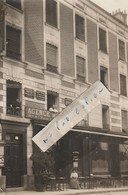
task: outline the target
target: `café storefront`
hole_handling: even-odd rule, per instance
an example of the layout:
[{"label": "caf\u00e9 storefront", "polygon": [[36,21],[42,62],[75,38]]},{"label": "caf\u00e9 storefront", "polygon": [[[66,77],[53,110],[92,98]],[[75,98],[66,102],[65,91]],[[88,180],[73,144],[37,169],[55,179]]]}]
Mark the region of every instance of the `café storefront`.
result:
[{"label": "caf\u00e9 storefront", "polygon": [[[54,173],[56,177],[62,176],[61,177],[65,178],[65,182],[69,182],[70,173],[73,167],[77,169],[82,188],[86,188],[89,187],[85,184],[91,181],[90,187],[102,187],[102,184],[106,186],[115,186],[113,185],[121,186],[128,185],[127,179],[128,175],[128,147],[127,136],[124,134],[113,132],[103,130],[103,129],[85,126],[84,127],[80,126],[77,126],[72,129],[55,144],[54,146],[56,152],[54,157],[55,161],[55,166]],[[50,120],[55,117],[55,113],[50,112],[45,110],[36,109],[28,107],[26,107],[26,117],[31,119],[33,127],[33,136],[36,134],[47,125]]]}]

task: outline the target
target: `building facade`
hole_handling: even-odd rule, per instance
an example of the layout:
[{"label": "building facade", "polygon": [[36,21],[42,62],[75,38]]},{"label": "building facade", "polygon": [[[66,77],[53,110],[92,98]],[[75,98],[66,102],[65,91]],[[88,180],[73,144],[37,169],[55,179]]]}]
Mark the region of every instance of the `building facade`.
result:
[{"label": "building facade", "polygon": [[[92,84],[97,80],[101,80],[106,87],[110,90],[110,101],[106,98],[84,119],[66,134],[58,143],[58,147],[60,147],[60,158],[58,158],[58,169],[62,170],[63,176],[67,176],[73,166],[78,166],[78,172],[81,177],[86,177],[92,175],[98,177],[121,177],[128,176],[128,144],[127,140],[128,132],[128,89],[127,82],[128,78],[127,74],[128,70],[128,27],[126,21],[127,17],[125,12],[117,11],[112,14],[107,12],[89,0],[37,0],[26,1],[24,0],[0,0],[0,7],[1,11],[0,16],[0,180],[1,188],[10,188],[19,187],[30,188],[34,185],[33,162],[31,158],[33,151],[32,137],[49,123],[55,115],[49,110],[54,104],[59,113]],[[73,152],[79,153],[77,164],[73,159]]]}]

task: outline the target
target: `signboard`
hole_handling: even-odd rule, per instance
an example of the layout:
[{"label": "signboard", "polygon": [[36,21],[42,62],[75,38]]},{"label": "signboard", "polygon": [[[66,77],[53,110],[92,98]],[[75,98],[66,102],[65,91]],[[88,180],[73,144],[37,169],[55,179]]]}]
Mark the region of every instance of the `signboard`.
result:
[{"label": "signboard", "polygon": [[45,101],[45,93],[40,91],[36,91],[36,99],[39,100]]},{"label": "signboard", "polygon": [[109,95],[109,91],[107,89],[100,81],[97,81],[92,85],[83,93],[68,106],[59,114],[43,129],[36,135],[31,139],[37,144],[40,149],[44,152],[48,149],[55,143],[71,129],[87,115],[93,109],[98,105],[100,104],[100,102],[104,97]]},{"label": "signboard", "polygon": [[34,90],[29,88],[24,88],[24,95],[25,97],[34,99]]},{"label": "signboard", "polygon": [[29,107],[26,107],[25,110],[25,114],[26,118],[39,119],[48,121],[52,120],[53,117],[55,117],[55,115],[52,115],[55,113],[52,113],[49,111],[41,109]]}]

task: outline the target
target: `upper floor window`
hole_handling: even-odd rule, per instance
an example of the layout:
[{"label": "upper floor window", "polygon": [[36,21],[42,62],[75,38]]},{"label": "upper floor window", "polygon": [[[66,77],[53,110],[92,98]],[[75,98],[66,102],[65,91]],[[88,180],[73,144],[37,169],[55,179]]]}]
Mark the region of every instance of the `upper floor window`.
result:
[{"label": "upper floor window", "polygon": [[13,28],[9,26],[7,26],[6,29],[6,55],[11,58],[18,60],[22,59],[21,58],[21,47],[20,49],[21,45],[21,31],[17,29]]},{"label": "upper floor window", "polygon": [[122,126],[122,131],[126,133],[128,129],[128,115],[127,111],[123,110],[121,110]]},{"label": "upper floor window", "polygon": [[120,75],[120,94],[126,96],[127,94],[127,88],[126,85],[127,87],[126,82],[126,76],[122,75]]},{"label": "upper floor window", "polygon": [[99,50],[100,50],[106,53],[107,51],[107,42],[106,35],[106,31],[100,28],[99,29]]},{"label": "upper floor window", "polygon": [[48,91],[47,94],[47,110],[51,111],[52,112],[57,113],[58,111],[58,93],[52,91]]},{"label": "upper floor window", "polygon": [[55,27],[57,27],[57,2],[53,0],[46,0],[46,22],[51,25]]},{"label": "upper floor window", "polygon": [[78,81],[85,82],[85,59],[81,57],[77,56],[76,55],[76,59],[77,71],[77,79]]},{"label": "upper floor window", "polygon": [[125,61],[125,43],[123,41],[119,40],[119,60],[121,60]]},{"label": "upper floor window", "polygon": [[84,18],[83,18],[80,16],[76,14],[75,16],[75,20],[76,34],[76,38],[80,39],[81,41],[85,41],[85,31]]},{"label": "upper floor window", "polygon": [[46,56],[47,66],[47,70],[52,72],[57,73],[57,47],[55,47],[55,46],[48,43],[46,45]]},{"label": "upper floor window", "polygon": [[6,3],[16,8],[21,10],[21,0],[6,0]]},{"label": "upper floor window", "polygon": [[102,121],[103,127],[104,129],[108,129],[109,127],[109,107],[105,105],[102,105]]},{"label": "upper floor window", "polygon": [[8,80],[7,83],[7,89],[6,87],[7,95],[6,104],[7,104],[6,106],[7,110],[7,114],[12,115],[22,116],[21,115],[21,97],[20,99],[21,95],[21,85],[20,83]]},{"label": "upper floor window", "polygon": [[107,87],[108,85],[108,79],[107,68],[103,67],[100,67],[100,79],[103,84]]}]

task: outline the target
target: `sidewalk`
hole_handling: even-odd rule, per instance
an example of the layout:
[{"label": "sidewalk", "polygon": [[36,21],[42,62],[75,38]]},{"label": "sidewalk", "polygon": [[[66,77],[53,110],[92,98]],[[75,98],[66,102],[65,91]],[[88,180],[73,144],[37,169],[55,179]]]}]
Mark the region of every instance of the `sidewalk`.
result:
[{"label": "sidewalk", "polygon": [[[43,192],[29,191],[14,191],[8,192],[8,191],[4,193],[3,194],[7,195],[41,195],[39,194],[46,195],[79,195],[92,194],[90,193],[97,194],[102,193],[113,192],[117,192],[128,191],[128,187],[123,187],[125,188],[103,188],[99,189],[101,188],[95,189],[80,189],[78,190],[70,189],[63,191],[47,191]],[[2,194],[1,192],[1,195],[2,195]]]}]

